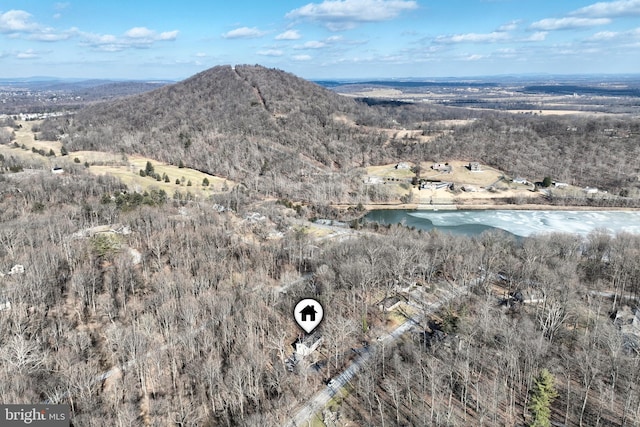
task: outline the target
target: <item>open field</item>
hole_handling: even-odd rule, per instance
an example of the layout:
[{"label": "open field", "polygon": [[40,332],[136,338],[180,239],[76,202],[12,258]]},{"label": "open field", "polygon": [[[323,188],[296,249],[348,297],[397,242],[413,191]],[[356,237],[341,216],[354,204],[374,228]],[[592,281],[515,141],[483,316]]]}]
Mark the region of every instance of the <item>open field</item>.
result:
[{"label": "open field", "polygon": [[499,181],[504,174],[502,171],[489,167],[485,165],[481,165],[481,171],[475,172],[470,171],[467,167],[470,162],[453,160],[448,162],[453,168],[451,173],[445,173],[431,169],[432,163],[421,163],[421,177],[427,179],[437,179],[443,181],[452,182],[456,184],[464,184],[482,186],[489,186]]},{"label": "open field", "polygon": [[[396,164],[387,164],[389,165],[371,166],[366,168],[367,174],[369,176],[375,176],[383,178],[388,178],[411,179],[415,174],[409,169],[395,169]],[[407,162],[409,166],[413,166],[413,164]]]},{"label": "open field", "polygon": [[[234,183],[225,179],[188,168],[181,168],[163,163],[143,156],[127,156],[120,154],[96,151],[82,151],[70,152],[67,156],[59,157],[62,143],[58,141],[40,141],[35,139],[32,129],[39,121],[21,121],[22,128],[16,131],[16,143],[26,146],[29,150],[8,146],[0,146],[0,153],[6,156],[14,156],[20,159],[39,163],[48,168],[55,166],[63,167],[77,158],[81,162],[90,164],[89,172],[95,175],[111,175],[118,178],[127,186],[135,191],[143,191],[153,189],[163,189],[170,195],[177,190],[182,191],[188,191],[204,197],[217,192],[225,191],[225,188],[231,187]],[[152,164],[155,172],[162,176],[166,174],[169,178],[170,182],[158,181],[150,177],[141,177],[139,171],[145,169],[148,161]],[[31,151],[31,147],[44,150],[48,153],[51,148],[56,152],[56,157],[45,157]],[[206,177],[210,185],[204,186],[203,181]],[[176,180],[181,181],[177,185]]]},{"label": "open field", "polygon": [[[176,166],[166,164],[141,156],[133,156],[128,159],[127,165],[96,165],[89,168],[90,172],[97,175],[111,175],[116,177],[129,187],[137,191],[142,191],[154,188],[163,189],[170,194],[177,190],[182,191],[187,191],[204,196],[223,191],[225,184],[231,187],[233,183],[225,179],[187,168],[180,168]],[[145,169],[147,162],[152,164],[155,172],[162,176],[167,173],[170,182],[158,181],[150,177],[141,177],[139,171]],[[209,179],[209,186],[202,186],[204,178]],[[180,180],[180,184],[176,184],[176,180]]]},{"label": "open field", "polygon": [[52,159],[48,157],[42,156],[29,150],[25,150],[11,146],[7,145],[0,145],[0,152],[5,158],[9,158],[12,156],[19,160],[23,162],[27,162],[34,163],[41,165],[44,167],[52,167]]},{"label": "open field", "polygon": [[38,125],[43,121],[17,121],[16,123],[22,126],[22,128],[15,130],[16,139],[14,140],[20,145],[25,145],[30,149],[33,147],[39,150],[41,149],[48,153],[50,150],[54,150],[56,156],[59,156],[62,145],[61,141],[43,141],[35,139],[35,135],[32,129],[34,126]]}]

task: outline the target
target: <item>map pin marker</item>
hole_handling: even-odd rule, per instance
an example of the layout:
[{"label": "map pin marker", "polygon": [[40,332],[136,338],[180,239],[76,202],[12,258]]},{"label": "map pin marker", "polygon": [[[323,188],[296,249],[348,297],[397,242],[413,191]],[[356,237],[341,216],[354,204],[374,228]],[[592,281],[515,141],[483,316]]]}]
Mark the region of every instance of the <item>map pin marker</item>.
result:
[{"label": "map pin marker", "polygon": [[321,304],[314,299],[306,298],[297,303],[294,309],[294,317],[299,326],[307,333],[311,333],[320,323],[323,317],[324,310]]}]

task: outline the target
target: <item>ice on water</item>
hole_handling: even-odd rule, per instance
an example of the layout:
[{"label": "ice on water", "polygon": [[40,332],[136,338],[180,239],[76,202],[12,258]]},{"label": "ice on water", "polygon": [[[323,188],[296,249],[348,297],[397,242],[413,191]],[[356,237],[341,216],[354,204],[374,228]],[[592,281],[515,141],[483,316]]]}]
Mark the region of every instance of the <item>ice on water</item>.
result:
[{"label": "ice on water", "polygon": [[621,232],[640,233],[640,212],[636,211],[543,211],[521,210],[488,210],[484,211],[423,211],[409,213],[412,217],[427,219],[436,227],[453,227],[468,224],[484,225],[504,230],[519,236],[529,236],[533,234],[559,232],[586,235],[595,229],[603,229],[613,233]]}]

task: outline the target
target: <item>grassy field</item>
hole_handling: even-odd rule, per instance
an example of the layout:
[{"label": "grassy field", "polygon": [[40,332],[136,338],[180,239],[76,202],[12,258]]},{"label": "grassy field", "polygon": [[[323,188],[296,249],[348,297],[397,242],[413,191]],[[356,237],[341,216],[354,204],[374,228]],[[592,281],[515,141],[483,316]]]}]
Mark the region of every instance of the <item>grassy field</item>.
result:
[{"label": "grassy field", "polygon": [[30,150],[24,150],[20,148],[16,148],[12,146],[6,145],[0,145],[0,153],[6,158],[14,157],[22,162],[35,163],[44,167],[53,167],[52,163],[52,159],[48,157],[42,156],[40,154],[34,153]]},{"label": "grassy field", "polygon": [[[94,151],[83,151],[69,152],[68,156],[60,157],[61,141],[42,141],[36,140],[32,129],[39,121],[21,121],[22,128],[16,131],[16,141],[20,146],[25,145],[29,150],[7,146],[0,146],[0,153],[6,156],[14,156],[22,160],[39,162],[44,167],[63,166],[68,162],[72,162],[77,158],[80,164],[88,163],[91,167],[87,170],[94,175],[111,175],[119,179],[132,190],[140,192],[153,189],[164,189],[170,196],[177,190],[184,192],[188,191],[199,196],[204,197],[217,192],[221,192],[235,184],[231,181],[191,169],[170,165],[142,156],[128,156],[113,153]],[[161,176],[165,174],[170,178],[168,183],[163,180],[159,181],[153,178],[140,176],[140,170],[146,170],[147,161],[151,163],[155,172]],[[32,152],[30,148],[41,149],[48,153],[52,148],[57,157],[46,157]],[[203,182],[205,178],[209,181],[209,185],[204,187]]]},{"label": "grassy field", "polygon": [[[366,168],[367,174],[369,176],[375,176],[385,178],[395,178],[408,179],[412,178],[415,174],[409,169],[395,169],[396,163],[393,164],[384,165],[378,166],[371,166]],[[409,163],[410,167],[414,164]]]},{"label": "grassy field", "polygon": [[434,179],[461,184],[466,184],[478,186],[487,186],[492,184],[499,180],[499,178],[505,174],[501,171],[481,164],[481,171],[477,172],[472,172],[466,167],[469,162],[463,161],[450,161],[448,162],[453,168],[452,173],[444,173],[431,169],[432,163],[423,163],[421,177],[428,179]]},{"label": "grassy field", "polygon": [[[181,168],[141,156],[134,156],[129,158],[126,165],[96,165],[89,168],[90,172],[97,175],[113,175],[134,191],[143,191],[153,189],[164,189],[169,195],[178,190],[182,192],[188,191],[204,197],[211,194],[224,191],[225,185],[231,187],[233,183],[225,179],[187,168]],[[155,173],[162,176],[166,174],[169,178],[169,182],[158,181],[150,177],[140,177],[140,170],[145,170],[147,162],[152,163]],[[206,177],[209,181],[209,186],[204,186],[203,181]],[[75,152],[69,155],[74,156]],[[177,179],[180,183],[176,184]]]}]

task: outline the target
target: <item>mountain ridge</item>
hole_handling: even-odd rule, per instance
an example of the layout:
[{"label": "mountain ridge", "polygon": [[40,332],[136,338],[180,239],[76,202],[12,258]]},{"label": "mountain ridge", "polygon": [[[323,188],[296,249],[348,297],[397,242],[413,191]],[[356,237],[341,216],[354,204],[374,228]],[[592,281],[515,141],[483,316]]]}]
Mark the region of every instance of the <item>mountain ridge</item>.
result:
[{"label": "mountain ridge", "polygon": [[[289,187],[285,194],[305,193],[300,177],[320,173],[345,172],[366,162],[384,157],[384,136],[372,129],[354,125],[361,119],[376,116],[376,110],[366,104],[339,94],[286,72],[255,65],[213,67],[175,84],[167,85],[151,91],[108,102],[88,106],[69,118],[51,122],[69,150],[95,150],[144,155],[175,165],[181,162],[193,168],[239,181],[253,182],[256,188],[267,182],[273,188]],[[283,179],[297,181],[293,186],[274,183]],[[336,120],[347,116],[351,120]]]}]

